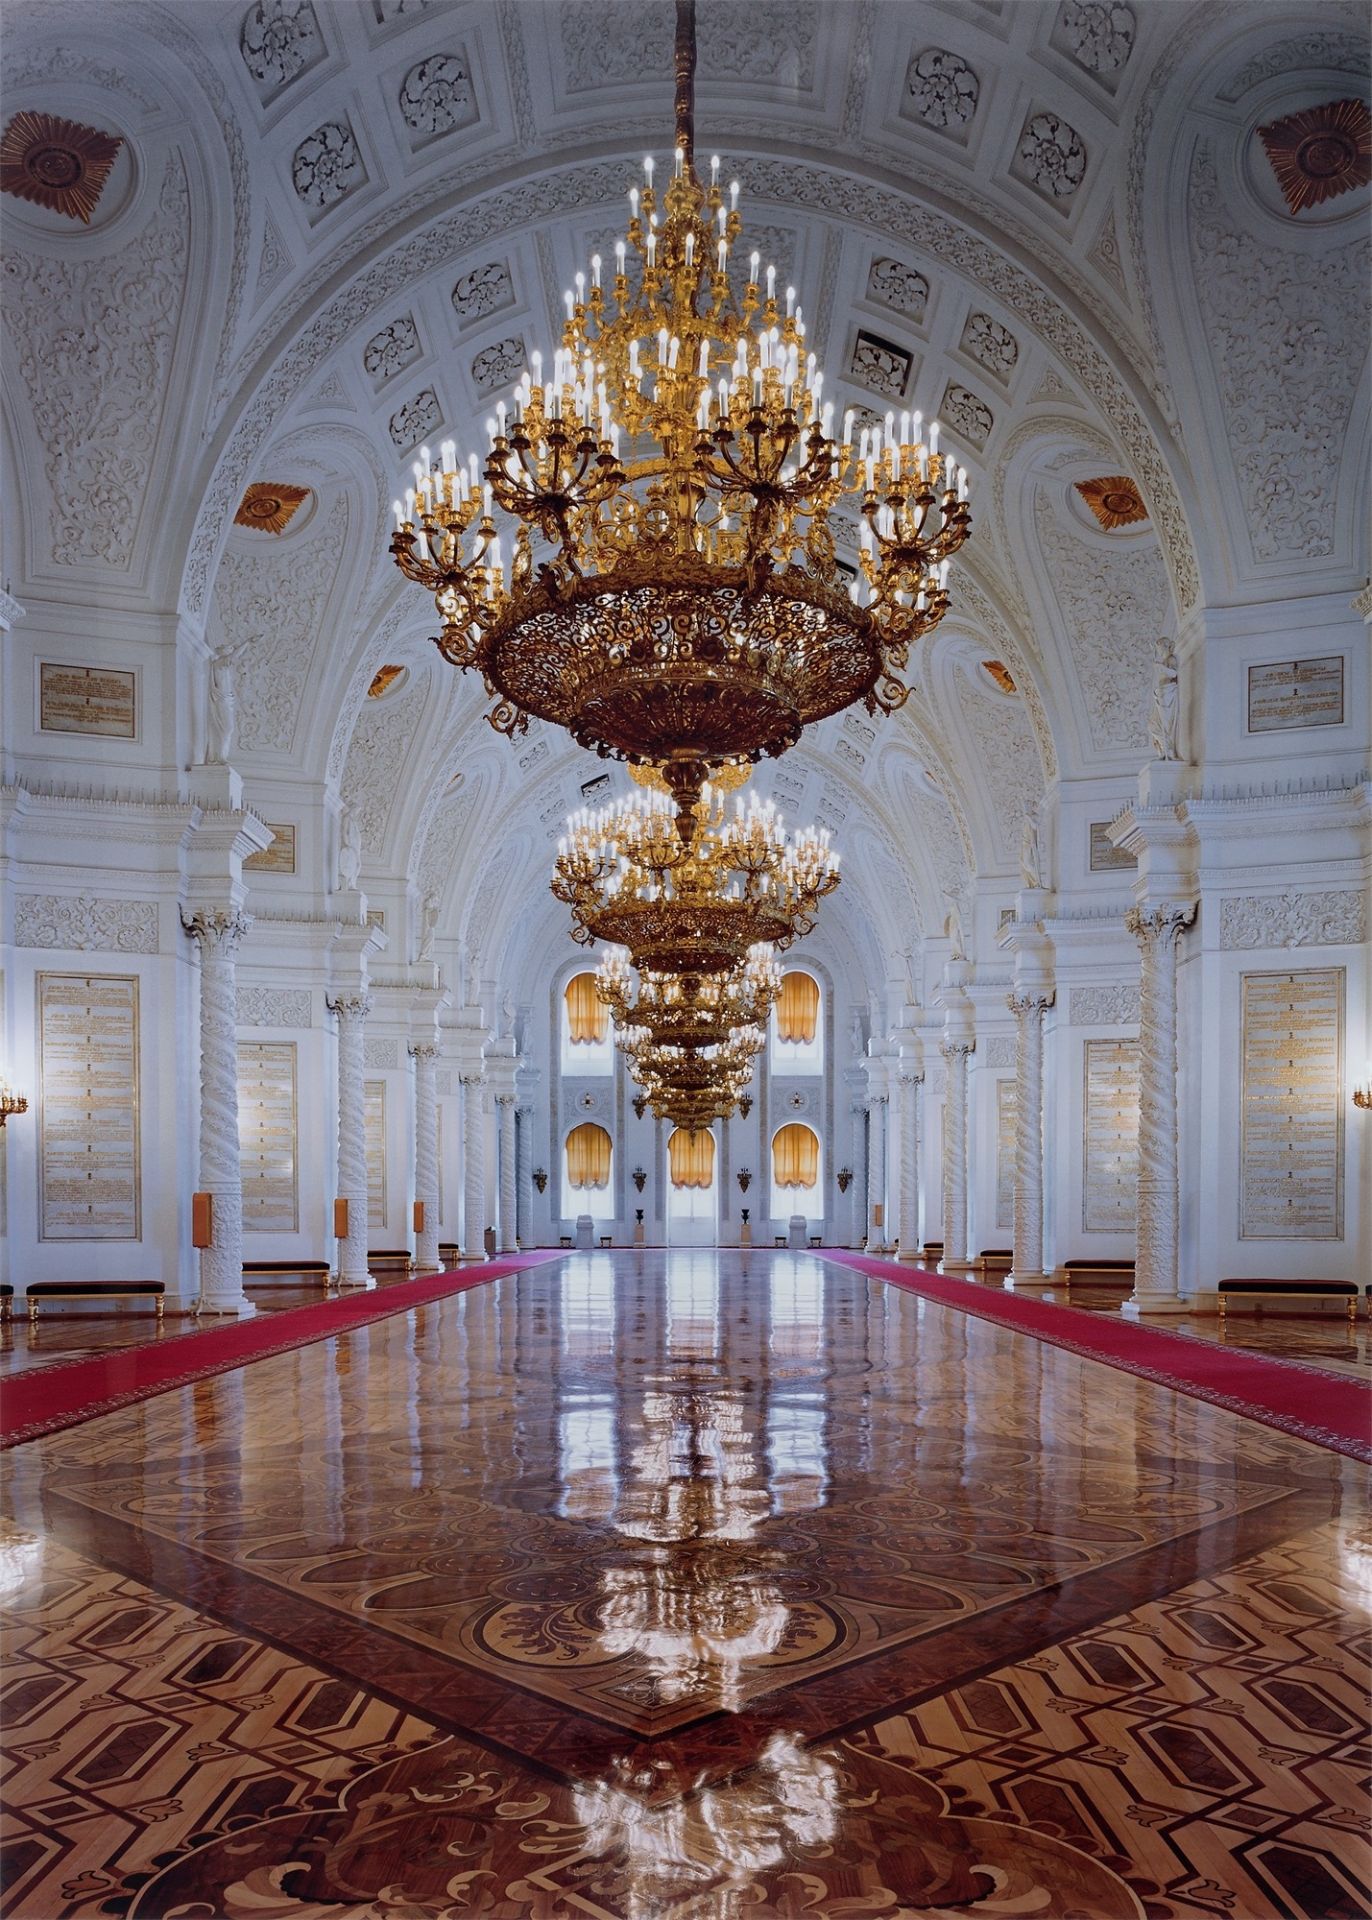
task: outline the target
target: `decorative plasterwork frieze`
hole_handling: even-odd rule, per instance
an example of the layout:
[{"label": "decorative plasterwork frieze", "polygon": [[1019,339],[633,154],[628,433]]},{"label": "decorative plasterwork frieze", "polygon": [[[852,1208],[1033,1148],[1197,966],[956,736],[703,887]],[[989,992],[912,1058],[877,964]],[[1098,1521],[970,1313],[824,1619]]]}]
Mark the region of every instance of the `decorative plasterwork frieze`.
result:
[{"label": "decorative plasterwork frieze", "polygon": [[1238,896],[1222,901],[1220,915],[1220,946],[1226,949],[1276,949],[1313,945],[1355,945],[1366,939],[1366,898],[1361,891],[1349,889]]},{"label": "decorative plasterwork frieze", "polygon": [[1013,1068],[1015,1064],[1016,1044],[1015,1035],[993,1035],[984,1040],[978,1054],[978,1062],[982,1067],[997,1069]]},{"label": "decorative plasterwork frieze", "polygon": [[379,1070],[394,1069],[399,1066],[398,1042],[394,1039],[375,1037],[368,1037],[364,1042],[364,1065],[368,1068]]},{"label": "decorative plasterwork frieze", "polygon": [[128,900],[103,900],[55,895],[20,895],[15,904],[15,942],[20,947],[152,954],[158,951],[158,907],[156,901]]},{"label": "decorative plasterwork frieze", "polygon": [[236,1023],[243,1027],[272,1027],[309,1028],[312,1023],[312,995],[309,989],[286,989],[247,985],[238,987],[236,997]]},{"label": "decorative plasterwork frieze", "polygon": [[1138,1025],[1140,1016],[1140,990],[1138,984],[1126,983],[1072,986],[1069,992],[1069,1025],[1076,1026]]}]

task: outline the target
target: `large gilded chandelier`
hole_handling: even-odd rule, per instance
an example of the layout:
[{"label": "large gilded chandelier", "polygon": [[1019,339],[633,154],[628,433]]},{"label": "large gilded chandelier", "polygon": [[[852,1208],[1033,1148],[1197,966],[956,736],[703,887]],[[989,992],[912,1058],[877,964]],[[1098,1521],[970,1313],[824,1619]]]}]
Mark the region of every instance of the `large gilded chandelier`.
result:
[{"label": "large gilded chandelier", "polygon": [[731,1029],[763,1026],[780,991],[782,972],[771,948],[761,942],[751,949],[742,965],[725,973],[669,974],[634,969],[626,949],[613,947],[603,957],[595,976],[596,995],[608,1009],[617,1032],[647,1032],[655,1042],[668,1046],[701,1047],[717,1044]]},{"label": "large gilded chandelier", "polygon": [[716,1044],[703,1047],[680,1047],[658,1043],[646,1029],[627,1029],[618,1036],[632,1074],[655,1113],[694,1132],[717,1118],[727,1118],[736,1107],[751,1078],[753,1061],[765,1044],[765,1031],[759,1027],[734,1027]]},{"label": "large gilded chandelier", "polygon": [[583,945],[599,940],[625,949],[640,972],[662,975],[724,975],[744,966],[751,949],[762,943],[781,951],[812,929],[819,902],[839,884],[838,861],[826,831],[806,828],[789,837],[773,803],[736,799],[732,815],[708,782],[691,810],[691,837],[682,838],[667,795],[647,792],[573,815],[559,844],[550,890],[572,910],[573,938]]},{"label": "large gilded chandelier", "polygon": [[[599,754],[659,767],[684,812],[712,767],[784,753],[807,725],[859,702],[889,712],[904,702],[909,647],[947,611],[947,564],[970,532],[966,477],[939,447],[939,424],[902,412],[854,436],[853,409],[837,422],[795,297],[752,252],[740,294],[729,273],[741,226],[738,183],[722,184],[718,157],[701,180],[694,156],[694,0],[677,0],[675,155],[659,197],[652,159],[630,194],[630,222],[611,267],[596,254],[566,294],[562,341],[547,364],[537,352],[510,405],[496,406],[483,462],[446,441],[436,461],[422,448],[390,547],[400,570],[433,593],[442,623],[435,644],[453,665],[478,671],[497,702],[489,717],[499,732],[518,736],[532,716],[554,723]],[[850,590],[839,577],[831,513],[846,500],[860,519],[859,576]]]}]

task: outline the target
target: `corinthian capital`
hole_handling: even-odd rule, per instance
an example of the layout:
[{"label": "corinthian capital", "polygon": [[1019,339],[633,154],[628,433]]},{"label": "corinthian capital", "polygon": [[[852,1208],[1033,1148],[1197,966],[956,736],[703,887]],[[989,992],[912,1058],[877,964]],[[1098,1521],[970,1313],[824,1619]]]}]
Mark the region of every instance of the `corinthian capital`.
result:
[{"label": "corinthian capital", "polygon": [[370,1013],[372,1006],[371,998],[365,994],[342,994],[337,996],[327,995],[325,1003],[328,1010],[341,1018],[364,1018]]},{"label": "corinthian capital", "polygon": [[1125,925],[1141,945],[1149,944],[1162,945],[1176,941],[1184,930],[1194,923],[1197,912],[1197,902],[1168,901],[1149,907],[1133,907],[1125,914]]},{"label": "corinthian capital", "polygon": [[1056,992],[1052,989],[1026,989],[1014,992],[1007,996],[1007,1004],[1010,1010],[1016,1017],[1031,1013],[1043,1014],[1054,1004]]},{"label": "corinthian capital", "polygon": [[439,1057],[440,1049],[437,1044],[409,1042],[407,1046],[407,1051],[410,1057],[417,1061],[433,1061]]},{"label": "corinthian capital", "polygon": [[251,917],[230,908],[199,909],[189,915],[183,907],[181,914],[182,926],[187,935],[195,940],[204,953],[226,957],[233,954],[253,923]]},{"label": "corinthian capital", "polygon": [[940,1045],[940,1051],[946,1059],[951,1059],[959,1055],[970,1055],[975,1049],[975,1040],[964,1038],[957,1038],[943,1040]]}]

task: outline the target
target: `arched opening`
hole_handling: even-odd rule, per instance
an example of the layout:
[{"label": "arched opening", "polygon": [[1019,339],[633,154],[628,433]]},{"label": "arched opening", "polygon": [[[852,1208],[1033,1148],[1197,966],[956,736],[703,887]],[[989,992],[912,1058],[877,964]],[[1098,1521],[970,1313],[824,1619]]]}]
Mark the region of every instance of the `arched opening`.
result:
[{"label": "arched opening", "polygon": [[670,1245],[713,1245],[718,1238],[718,1189],[716,1144],[713,1132],[707,1129],[692,1131],[677,1127],[668,1140],[667,1240]]},{"label": "arched opening", "polygon": [[803,1123],[793,1122],[782,1126],[773,1137],[771,1149],[772,1214],[779,1222],[801,1212],[809,1219],[820,1219],[823,1214],[820,1141],[813,1129]]},{"label": "arched opening", "polygon": [[784,974],[780,993],[773,1009],[770,1024],[770,1062],[773,1075],[820,1075],[824,1070],[822,987],[811,973],[794,967]]},{"label": "arched opening", "polygon": [[591,1196],[608,1191],[611,1181],[613,1148],[611,1137],[604,1128],[593,1122],[583,1122],[566,1135],[564,1154],[564,1190],[567,1197],[563,1211],[568,1214],[613,1212],[613,1206],[597,1207]]},{"label": "arched opening", "polygon": [[567,1076],[608,1075],[613,1071],[613,1051],[608,1010],[596,993],[594,973],[584,970],[568,980],[562,996],[561,1043],[561,1071]]}]

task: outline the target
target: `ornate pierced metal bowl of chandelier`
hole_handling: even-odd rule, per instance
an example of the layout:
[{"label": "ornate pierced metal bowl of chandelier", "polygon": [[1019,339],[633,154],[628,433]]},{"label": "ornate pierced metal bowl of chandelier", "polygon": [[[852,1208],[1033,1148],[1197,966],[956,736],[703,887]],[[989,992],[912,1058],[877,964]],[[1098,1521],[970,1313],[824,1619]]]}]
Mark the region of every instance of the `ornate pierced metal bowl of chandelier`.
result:
[{"label": "ornate pierced metal bowl of chandelier", "polygon": [[[563,339],[547,364],[538,352],[513,398],[488,420],[485,460],[445,442],[436,461],[422,448],[389,549],[404,574],[433,593],[442,623],[435,644],[452,664],[477,671],[497,700],[490,721],[511,737],[540,717],[600,754],[661,767],[681,807],[688,807],[712,765],[781,754],[813,723],[858,702],[889,712],[903,702],[910,645],[947,611],[947,563],[971,531],[966,477],[939,447],[939,423],[892,412],[854,441],[852,409],[837,422],[795,296],[753,252],[740,293],[729,273],[741,230],[737,182],[723,187],[717,156],[704,183],[694,162],[694,7],[678,0],[676,153],[660,197],[649,158],[612,268],[596,254],[565,295]],[[846,500],[861,518],[859,576],[850,589],[840,579],[830,514]]]},{"label": "ornate pierced metal bowl of chandelier", "polygon": [[573,938],[583,945],[599,940],[625,948],[639,970],[664,975],[723,975],[742,966],[752,948],[762,943],[780,951],[813,928],[819,902],[839,884],[838,859],[826,832],[807,828],[789,837],[772,802],[736,800],[732,816],[707,782],[691,811],[693,833],[685,840],[678,831],[668,797],[650,792],[573,815],[559,844],[550,890],[572,909]]},{"label": "ornate pierced metal bowl of chandelier", "polygon": [[760,943],[750,950],[744,964],[726,973],[674,974],[634,969],[626,949],[614,947],[603,957],[595,976],[596,995],[609,1009],[615,1028],[646,1031],[657,1044],[700,1048],[720,1043],[732,1028],[764,1025],[780,990],[782,972],[771,947]]}]

